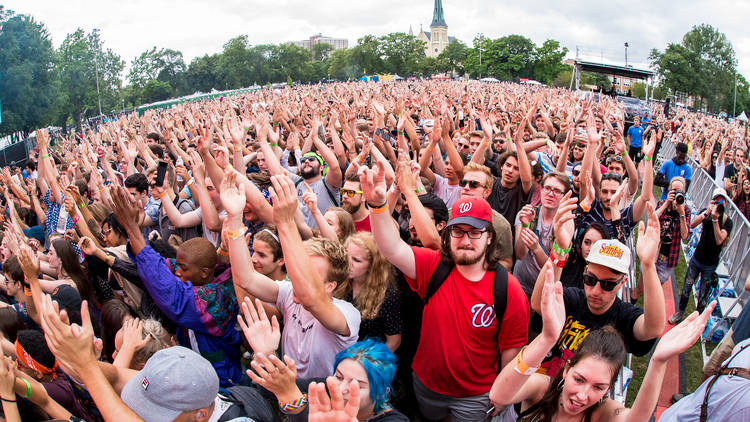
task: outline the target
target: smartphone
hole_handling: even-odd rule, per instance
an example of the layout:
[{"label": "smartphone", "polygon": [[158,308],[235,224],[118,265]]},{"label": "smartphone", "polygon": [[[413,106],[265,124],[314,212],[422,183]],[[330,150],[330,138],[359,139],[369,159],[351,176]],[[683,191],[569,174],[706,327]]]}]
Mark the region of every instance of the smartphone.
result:
[{"label": "smartphone", "polygon": [[164,180],[167,168],[167,163],[164,161],[159,161],[158,163],[157,174],[155,182],[156,187],[157,186],[162,187],[164,183]]}]

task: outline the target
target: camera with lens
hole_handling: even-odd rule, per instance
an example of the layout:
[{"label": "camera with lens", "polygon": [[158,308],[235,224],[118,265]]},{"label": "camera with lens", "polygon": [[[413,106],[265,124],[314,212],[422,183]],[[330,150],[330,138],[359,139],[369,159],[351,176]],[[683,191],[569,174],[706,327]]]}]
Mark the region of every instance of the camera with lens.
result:
[{"label": "camera with lens", "polygon": [[676,204],[681,205],[685,204],[685,192],[681,190],[676,190],[674,191],[675,195],[674,194]]}]

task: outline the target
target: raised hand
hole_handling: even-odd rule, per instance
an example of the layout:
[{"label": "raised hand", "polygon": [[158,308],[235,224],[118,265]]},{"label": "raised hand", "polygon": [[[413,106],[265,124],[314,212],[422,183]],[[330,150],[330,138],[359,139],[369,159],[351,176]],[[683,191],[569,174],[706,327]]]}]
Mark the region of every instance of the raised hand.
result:
[{"label": "raised hand", "polygon": [[662,362],[666,362],[671,358],[684,352],[694,344],[704,330],[707,322],[717,303],[716,301],[712,301],[704,310],[700,315],[695,311],[686,318],[679,324],[663,335],[659,341],[655,349],[651,359]]},{"label": "raised hand", "polygon": [[79,239],[78,245],[79,249],[85,253],[85,254],[90,256],[95,254],[97,248],[95,244],[91,238],[85,236]]},{"label": "raised hand", "polygon": [[560,248],[565,249],[569,248],[572,244],[572,240],[575,229],[573,210],[577,209],[576,198],[571,198],[571,191],[568,191],[562,199],[553,219],[553,230],[555,237],[555,241]]},{"label": "raised hand", "polygon": [[82,326],[67,323],[67,311],[59,311],[56,302],[52,301],[50,296],[46,295],[41,300],[40,318],[46,341],[50,349],[58,360],[66,366],[71,368],[78,373],[88,365],[97,365],[94,347],[94,334],[86,299],[81,304],[81,312]]},{"label": "raised hand", "polygon": [[296,384],[297,369],[293,359],[285,355],[283,363],[275,354],[268,355],[256,352],[253,360],[251,363],[252,370],[248,369],[246,373],[255,383],[260,385],[273,393],[277,397],[279,401],[287,403],[300,397],[302,394]]},{"label": "raised hand", "polygon": [[287,175],[273,175],[271,179],[272,186],[269,191],[273,204],[273,219],[277,227],[283,224],[294,223],[294,217],[297,207],[297,193],[293,182]]},{"label": "raised hand", "polygon": [[639,222],[638,233],[638,238],[636,247],[636,251],[642,265],[651,265],[655,264],[658,255],[660,242],[660,227],[659,218],[655,211],[653,204],[647,201],[646,208],[648,215],[648,225],[646,228],[643,221]]},{"label": "raised hand", "polygon": [[113,211],[119,223],[124,227],[135,227],[137,230],[137,224],[140,211],[143,207],[132,201],[128,192],[121,186],[116,185],[111,189],[111,193],[113,205]]},{"label": "raised hand", "polygon": [[363,194],[367,202],[373,206],[378,206],[386,202],[387,187],[385,181],[385,169],[383,164],[379,161],[377,161],[372,169],[365,167],[360,167],[358,172],[360,179]]},{"label": "raised hand", "polygon": [[318,211],[317,204],[317,195],[312,191],[307,183],[305,183],[306,190],[303,194],[301,198],[310,211],[314,213],[314,212]]},{"label": "raised hand", "polygon": [[124,322],[122,326],[123,336],[123,343],[122,347],[132,347],[132,351],[138,351],[147,345],[151,338],[150,336],[143,336],[143,322],[138,317],[133,319],[130,319]]},{"label": "raised hand", "polygon": [[281,337],[281,334],[278,321],[275,315],[269,320],[262,303],[259,299],[255,298],[255,305],[251,301],[247,296],[241,306],[243,317],[239,315],[237,319],[245,337],[251,347],[256,354],[273,354],[277,348]]},{"label": "raised hand", "polygon": [[566,314],[561,283],[555,280],[553,267],[551,262],[547,262],[542,269],[545,275],[545,280],[542,293],[541,302],[541,311],[543,323],[542,335],[553,341],[557,340],[561,332],[566,320]]},{"label": "raised hand", "polygon": [[22,270],[24,274],[27,279],[37,279],[39,275],[40,267],[39,261],[37,255],[28,247],[25,245],[18,248],[18,260]]},{"label": "raised hand", "polygon": [[330,399],[325,387],[322,383],[311,383],[308,390],[309,412],[308,420],[311,422],[358,422],[357,417],[360,399],[359,394],[359,384],[354,380],[352,380],[349,387],[349,399],[345,405],[340,386],[334,377],[328,377],[327,380],[328,389],[331,394]]},{"label": "raised hand", "polygon": [[224,175],[221,186],[220,198],[225,209],[229,216],[237,216],[242,214],[246,205],[246,195],[244,189],[238,189],[237,184],[237,173],[231,166],[227,166],[224,171]]}]

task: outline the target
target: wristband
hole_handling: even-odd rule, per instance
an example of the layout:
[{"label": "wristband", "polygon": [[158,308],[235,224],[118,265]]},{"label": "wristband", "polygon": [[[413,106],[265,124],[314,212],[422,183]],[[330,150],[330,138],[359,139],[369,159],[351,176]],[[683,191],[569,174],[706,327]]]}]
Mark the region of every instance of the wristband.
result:
[{"label": "wristband", "polygon": [[237,230],[227,230],[227,235],[231,240],[235,240],[241,237],[246,233],[248,229],[247,226],[243,226],[243,227]]},{"label": "wristband", "polygon": [[384,203],[377,206],[372,206],[371,204],[367,203],[366,203],[369,208],[370,208],[371,212],[371,213],[376,214],[386,212],[388,209],[388,202],[387,199]]},{"label": "wristband", "polygon": [[622,157],[624,157],[628,155],[627,151],[623,151],[621,154]]},{"label": "wristband", "polygon": [[428,145],[427,150],[430,151],[434,151],[435,149],[435,147],[431,145]]},{"label": "wristband", "polygon": [[507,136],[506,141],[512,142],[513,141],[511,137],[508,137]]},{"label": "wristband", "polygon": [[295,414],[300,413],[300,411],[307,407],[308,403],[307,396],[308,395],[304,394],[299,398],[289,403],[283,403],[279,402],[279,407],[282,413],[288,414],[292,413]]},{"label": "wristband", "polygon": [[160,194],[159,194],[156,196],[160,199],[167,195],[168,192],[166,190],[164,191]]},{"label": "wristband", "polygon": [[26,393],[24,397],[25,398],[29,398],[31,394],[32,391],[30,383],[25,379],[24,378],[20,378],[26,385],[27,389]]},{"label": "wristband", "polygon": [[582,210],[586,213],[588,213],[590,211],[591,207],[592,206],[588,205],[581,204],[580,206]]},{"label": "wristband", "polygon": [[222,256],[227,257],[229,256],[229,252],[224,250],[223,246],[217,249],[217,251],[218,255]]},{"label": "wristband", "polygon": [[553,251],[552,251],[549,256],[552,263],[554,265],[560,268],[564,268],[567,261],[567,256],[563,257],[557,256],[557,252]]},{"label": "wristband", "polygon": [[278,143],[270,143],[269,145],[273,147],[279,146],[278,145]]},{"label": "wristband", "polygon": [[525,376],[529,376],[537,371],[538,367],[531,367],[523,361],[523,353],[527,346],[524,346],[516,357],[514,366],[514,370],[518,373]]},{"label": "wristband", "polygon": [[712,218],[712,222],[716,223],[718,222],[718,218]]},{"label": "wristband", "polygon": [[572,246],[570,246],[566,249],[561,248],[556,242],[557,241],[553,241],[552,247],[554,251],[558,253],[561,256],[567,256],[568,254],[571,250]]},{"label": "wristband", "polygon": [[417,188],[413,191],[417,194],[426,190],[424,186],[421,186]]},{"label": "wristband", "polygon": [[0,401],[1,400],[4,402],[16,403],[16,400],[13,400],[0,397]]},{"label": "wristband", "polygon": [[652,159],[652,157],[650,156],[644,156],[644,160],[647,161],[651,161]]},{"label": "wristband", "polygon": [[41,156],[43,157],[40,158],[44,159],[48,157],[49,157],[49,153],[47,153]]},{"label": "wristband", "polygon": [[78,216],[77,214],[73,220],[73,223],[74,225],[78,222],[79,218],[79,214]]},{"label": "wristband", "polygon": [[396,133],[401,136],[405,136],[405,132],[404,131],[400,131]]},{"label": "wristband", "polygon": [[366,157],[361,155],[358,157],[358,161],[363,164],[366,162]]},{"label": "wristband", "polygon": [[522,227],[526,228],[530,228],[531,227],[531,223],[524,223],[526,224],[522,224]]},{"label": "wristband", "polygon": [[235,145],[234,147],[233,145],[233,150],[236,152],[238,152],[242,150],[242,148]]},{"label": "wristband", "polygon": [[83,203],[78,204],[78,208],[81,209],[83,209],[85,207],[85,203],[81,202]]},{"label": "wristband", "polygon": [[31,289],[27,287],[24,287],[24,294],[29,297],[33,296]]},{"label": "wristband", "polygon": [[196,179],[192,178],[191,179],[190,178],[186,184],[186,186],[191,186],[194,182],[195,184],[195,180]]}]

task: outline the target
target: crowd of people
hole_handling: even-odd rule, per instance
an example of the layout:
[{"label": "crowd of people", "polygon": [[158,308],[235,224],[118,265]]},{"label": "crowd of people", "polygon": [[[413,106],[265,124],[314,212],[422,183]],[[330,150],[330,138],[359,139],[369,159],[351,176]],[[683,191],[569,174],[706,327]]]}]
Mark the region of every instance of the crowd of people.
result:
[{"label": "crowd of people", "polygon": [[[748,216],[750,193],[745,140],[741,127],[712,117],[654,106],[649,116],[626,116],[623,106],[609,97],[580,96],[568,90],[500,83],[418,81],[393,83],[341,83],[259,91],[131,114],[84,132],[51,138],[45,130],[36,131],[37,149],[24,168],[3,168],[2,265],[0,395],[5,420],[164,421],[437,421],[647,421],[654,412],[668,362],[698,340],[715,305],[707,291],[733,226],[725,210],[731,200]],[[689,264],[677,313],[667,316],[662,284],[674,276],[683,241],[700,225],[701,237]],[[628,353],[651,357],[631,409],[611,397]],[[724,185],[701,210],[691,210],[685,200],[692,173],[688,154]],[[750,387],[718,383],[713,391],[744,391],[744,399],[707,401],[708,421],[750,416]],[[750,315],[717,348],[704,374],[715,382],[749,334]],[[690,395],[672,405],[663,420],[687,420],[700,414],[703,397]],[[676,143],[676,155],[655,169],[655,155],[664,142]],[[696,279],[700,284],[699,312],[684,315]],[[747,370],[750,352],[736,361]],[[663,188],[657,202],[654,186]]]}]

